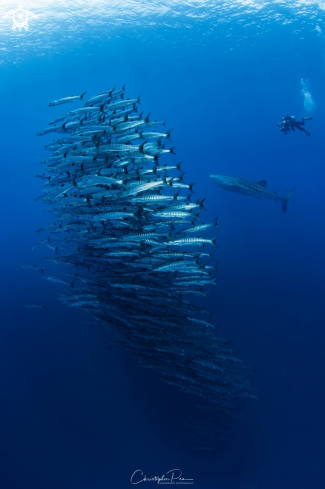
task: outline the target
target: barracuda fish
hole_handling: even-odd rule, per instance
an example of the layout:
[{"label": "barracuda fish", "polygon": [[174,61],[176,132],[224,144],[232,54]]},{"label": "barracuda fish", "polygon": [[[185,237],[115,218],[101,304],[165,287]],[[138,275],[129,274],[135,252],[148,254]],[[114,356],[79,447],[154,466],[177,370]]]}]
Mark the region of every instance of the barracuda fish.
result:
[{"label": "barracuda fish", "polygon": [[135,121],[118,124],[116,127],[117,132],[121,133],[131,129],[133,129],[143,125],[147,122],[141,120],[139,121]]},{"label": "barracuda fish", "polygon": [[208,322],[201,320],[193,318],[189,318],[189,316],[187,319],[192,322],[195,322],[196,324],[203,325],[207,327],[215,329],[216,327],[216,326]]},{"label": "barracuda fish", "polygon": [[128,145],[122,144],[116,144],[112,143],[103,148],[100,148],[101,151],[110,152],[122,152],[143,153],[143,146],[144,144],[137,146]]},{"label": "barracuda fish", "polygon": [[131,234],[127,234],[129,235],[123,237],[123,239],[131,241],[138,240],[146,240],[154,238],[162,238],[167,236],[167,237],[171,238],[171,231],[167,232],[169,233],[149,233]]},{"label": "barracuda fish", "polygon": [[40,136],[51,133],[52,132],[59,132],[63,129],[62,128],[61,126],[57,126],[53,125],[40,131],[35,134],[38,136]]},{"label": "barracuda fish", "polygon": [[[183,271],[190,267],[191,269],[192,267],[192,263],[188,262],[184,262],[180,260],[180,261],[175,262],[168,265],[163,265],[159,267],[156,268],[155,271],[159,271],[161,272],[166,271],[166,272],[178,270],[179,271]],[[176,284],[179,285],[179,283]]]},{"label": "barracuda fish", "polygon": [[105,99],[109,100],[108,101],[113,98],[112,93],[114,90],[115,89],[110,89],[98,95],[90,98],[85,104],[85,106],[88,106],[95,103]]},{"label": "barracuda fish", "polygon": [[[187,218],[193,214],[187,213],[189,212],[175,211],[155,211],[154,214],[155,215],[159,217],[168,218]],[[198,215],[199,213],[199,212],[195,214],[194,213],[195,219],[199,219]]]},{"label": "barracuda fish", "polygon": [[136,185],[132,188],[121,194],[121,198],[124,198],[153,189],[157,187],[166,186],[168,185],[166,181],[166,179],[161,179],[153,182]]},{"label": "barracuda fish", "polygon": [[72,284],[68,282],[58,278],[49,276],[45,276],[44,278],[49,281],[53,283],[55,283],[67,285],[71,285]]},{"label": "barracuda fish", "polygon": [[49,175],[34,173],[31,174],[31,175],[41,179],[44,180],[45,180],[49,181],[51,178],[51,176]]},{"label": "barracuda fish", "polygon": [[156,204],[160,202],[176,200],[178,196],[176,193],[174,196],[162,195],[148,195],[141,197],[137,197],[132,199],[132,202],[137,203],[147,203],[145,204],[151,203]]},{"label": "barracuda fish", "polygon": [[138,99],[124,100],[109,104],[108,108],[111,110],[113,109],[114,110],[118,108],[121,108],[129,105],[138,104],[136,103],[140,104],[140,94],[139,97],[137,98]]},{"label": "barracuda fish", "polygon": [[179,230],[176,234],[190,234],[208,229],[210,227],[214,227],[219,228],[217,221],[218,221],[218,216],[213,222],[213,223],[198,225],[199,226],[194,226],[194,224],[195,220],[192,221],[192,227],[187,228]]},{"label": "barracuda fish", "polygon": [[189,211],[189,212],[199,207],[202,208],[202,206],[201,205],[197,203],[192,203],[186,202],[182,204],[174,204],[176,203],[170,204],[170,205],[169,209],[172,209],[174,211],[183,211],[181,210]]},{"label": "barracuda fish", "polygon": [[128,134],[117,138],[116,141],[118,143],[125,144],[123,143],[128,143],[134,140],[140,139],[144,139],[140,136],[141,135],[137,133],[135,134]]},{"label": "barracuda fish", "polygon": [[184,285],[188,286],[195,285],[199,286],[211,284],[209,285],[216,285],[216,279],[211,279],[213,280],[192,280],[178,281],[178,285]]},{"label": "barracuda fish", "polygon": [[175,239],[166,243],[169,246],[182,246],[195,245],[199,245],[210,244],[216,247],[215,241],[216,243],[217,236],[213,237],[215,238],[209,239],[208,239],[196,237],[185,238]]},{"label": "barracuda fish", "polygon": [[125,183],[126,179],[122,180],[118,180],[114,178],[104,176],[100,175],[94,175],[90,176],[87,176],[83,178],[75,184],[79,187],[86,187],[94,185],[117,185],[126,187]]},{"label": "barracuda fish", "polygon": [[[183,392],[198,396],[218,409],[227,412],[233,398],[242,396],[243,392],[254,395],[249,379],[252,370],[237,360],[235,352],[227,348],[227,341],[216,337],[215,326],[207,316],[208,311],[196,302],[205,300],[209,293],[204,288],[216,284],[216,263],[209,246],[216,246],[216,237],[184,236],[217,227],[217,221],[194,226],[205,199],[190,203],[194,184],[186,184],[180,165],[167,164],[164,160],[174,150],[164,146],[169,144],[171,130],[164,132],[149,132],[151,127],[159,127],[164,121],[149,122],[149,117],[138,113],[137,106],[139,99],[124,99],[124,88],[117,90],[113,88],[91,98],[81,107],[62,116],[51,128],[57,139],[45,146],[52,154],[41,163],[47,163],[46,172],[35,175],[44,186],[39,198],[48,206],[54,221],[41,227],[38,231],[46,231],[50,236],[35,245],[35,249],[46,247],[52,255],[45,258],[53,264],[76,268],[78,273],[66,273],[67,279],[46,276],[44,270],[33,266],[28,268],[41,271],[45,279],[65,287],[58,299],[69,307],[78,308],[91,316],[93,320],[114,331],[120,343],[144,366],[163,374],[164,381],[178,388]],[[69,97],[54,103],[65,103],[72,101]],[[138,139],[144,139],[143,144],[133,144]],[[212,432],[209,424],[206,432]]]},{"label": "barracuda fish", "polygon": [[103,111],[102,107],[82,107],[84,108],[80,108],[73,111],[68,112],[66,116],[70,116],[69,117],[81,114],[92,112],[96,112]]},{"label": "barracuda fish", "polygon": [[173,130],[174,129],[171,129],[167,131],[166,132],[166,133],[147,132],[140,132],[140,136],[144,139],[158,139],[165,138],[171,141],[170,135]]},{"label": "barracuda fish", "polygon": [[63,98],[49,103],[48,106],[55,106],[67,103],[71,103],[77,100],[83,100],[83,96],[88,92],[85,92],[78,96],[73,96]]},{"label": "barracuda fish", "polygon": [[240,178],[218,175],[210,175],[210,177],[216,185],[227,190],[240,193],[247,196],[252,196],[256,197],[260,199],[268,199],[281,202],[283,212],[285,213],[287,209],[288,202],[292,195],[295,189],[294,187],[290,192],[281,197],[275,192],[269,191],[267,188],[267,183],[264,179],[258,182],[252,182]]},{"label": "barracuda fish", "polygon": [[104,221],[112,219],[113,220],[119,219],[123,219],[129,217],[139,219],[139,210],[132,213],[130,212],[122,212],[124,211],[118,212],[108,212],[98,215],[92,216],[93,221]]},{"label": "barracuda fish", "polygon": [[156,172],[157,172],[174,170],[182,171],[181,168],[181,163],[183,162],[179,162],[177,165],[173,166],[169,166],[165,165],[161,167],[156,167],[152,170]]},{"label": "barracuda fish", "polygon": [[48,123],[51,125],[56,124],[57,124],[57,123],[62,121],[66,119],[67,117],[67,115],[63,115],[65,116],[62,116]]},{"label": "barracuda fish", "polygon": [[42,273],[43,275],[44,273],[44,269],[42,268],[37,267],[34,265],[30,266],[32,265],[17,265],[17,267],[27,270],[38,271]]}]

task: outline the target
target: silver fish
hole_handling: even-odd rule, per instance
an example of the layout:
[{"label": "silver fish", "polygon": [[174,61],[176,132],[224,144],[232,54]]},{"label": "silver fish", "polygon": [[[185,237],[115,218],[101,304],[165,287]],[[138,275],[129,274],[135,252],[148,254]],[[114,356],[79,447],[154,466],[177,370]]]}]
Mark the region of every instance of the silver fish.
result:
[{"label": "silver fish", "polygon": [[[38,198],[51,207],[47,210],[53,217],[53,221],[42,226],[38,231],[46,231],[49,237],[35,245],[35,249],[43,247],[50,250],[46,260],[61,267],[68,265],[72,273],[66,273],[67,279],[45,276],[46,280],[63,285],[64,289],[58,299],[69,307],[81,309],[90,315],[92,320],[114,330],[120,341],[135,359],[145,366],[159,372],[167,383],[212,403],[218,409],[227,412],[232,399],[245,393],[255,396],[249,380],[251,369],[236,359],[236,354],[227,346],[227,342],[216,337],[214,323],[201,303],[210,294],[205,289],[216,283],[216,265],[213,254],[205,245],[216,246],[216,237],[193,237],[194,233],[216,227],[218,222],[195,225],[205,200],[189,201],[195,185],[186,183],[180,164],[161,163],[160,158],[174,150],[168,146],[171,131],[152,130],[165,121],[150,121],[136,110],[140,98],[127,100],[122,89],[109,89],[91,98],[79,109],[71,111],[52,122],[46,131],[57,133],[57,139],[45,146],[52,154],[42,162],[47,166],[44,173],[34,175],[43,182],[43,190]],[[58,104],[74,101],[70,97],[53,102]],[[208,423],[207,432],[212,430]]]},{"label": "silver fish", "polygon": [[83,96],[88,92],[85,92],[78,96],[72,96],[59,99],[49,103],[48,106],[55,106],[67,103],[71,103],[77,100],[83,100]]}]

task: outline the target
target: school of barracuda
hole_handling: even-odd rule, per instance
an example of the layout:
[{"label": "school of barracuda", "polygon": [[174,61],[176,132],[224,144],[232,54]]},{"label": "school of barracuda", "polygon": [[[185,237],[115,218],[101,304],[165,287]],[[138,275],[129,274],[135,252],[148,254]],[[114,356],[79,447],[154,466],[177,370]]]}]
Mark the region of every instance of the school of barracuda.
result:
[{"label": "school of barracuda", "polygon": [[[44,180],[44,188],[38,199],[51,206],[47,211],[55,214],[55,222],[39,229],[49,232],[48,238],[36,244],[35,248],[45,246],[54,249],[55,255],[49,261],[74,266],[78,270],[66,272],[66,280],[48,276],[40,269],[45,279],[68,286],[60,298],[66,305],[84,310],[103,325],[111,328],[131,353],[131,357],[139,361],[146,367],[160,372],[163,381],[181,390],[211,401],[226,411],[234,397],[255,397],[250,383],[251,369],[238,359],[226,340],[219,337],[207,311],[196,301],[209,295],[204,286],[216,284],[216,264],[211,260],[216,238],[199,235],[218,228],[217,221],[203,225],[199,219],[204,199],[192,202],[193,185],[185,182],[180,163],[162,165],[159,160],[163,154],[174,154],[174,148],[165,148],[166,143],[171,140],[171,130],[156,132],[165,121],[150,121],[150,114],[145,117],[138,113],[140,98],[124,99],[125,87],[118,90],[110,89],[85,101],[82,107],[71,111],[50,123],[49,127],[36,135],[43,135],[53,132],[59,135],[58,139],[46,145],[53,155],[42,161],[48,173],[33,174]],[[53,101],[49,107],[84,99],[83,94]]]}]

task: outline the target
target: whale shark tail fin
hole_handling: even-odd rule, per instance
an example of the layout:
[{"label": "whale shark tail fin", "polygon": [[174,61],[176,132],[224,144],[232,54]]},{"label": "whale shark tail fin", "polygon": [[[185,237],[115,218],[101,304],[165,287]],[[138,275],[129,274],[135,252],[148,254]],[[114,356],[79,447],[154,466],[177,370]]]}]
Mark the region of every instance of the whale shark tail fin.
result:
[{"label": "whale shark tail fin", "polygon": [[295,190],[295,188],[292,189],[292,190],[283,196],[282,201],[282,209],[284,213],[286,212],[287,208],[288,202],[292,195]]}]

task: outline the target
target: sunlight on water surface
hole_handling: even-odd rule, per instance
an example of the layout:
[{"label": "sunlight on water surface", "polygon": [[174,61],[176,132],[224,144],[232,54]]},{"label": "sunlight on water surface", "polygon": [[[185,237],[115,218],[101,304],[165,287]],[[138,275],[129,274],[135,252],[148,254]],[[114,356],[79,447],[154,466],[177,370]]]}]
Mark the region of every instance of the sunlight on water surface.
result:
[{"label": "sunlight on water surface", "polygon": [[149,28],[153,26],[164,26],[171,28],[186,26],[191,27],[204,24],[205,28],[217,26],[224,23],[242,24],[248,26],[255,23],[260,27],[262,22],[266,30],[268,24],[276,23],[285,25],[299,21],[306,27],[315,28],[317,23],[322,23],[324,14],[325,0],[311,1],[286,1],[233,0],[217,1],[186,1],[166,0],[162,1],[154,0],[149,1],[139,0],[110,1],[98,0],[86,1],[41,0],[21,2],[2,1],[0,7],[0,34],[1,48],[5,50],[9,43],[18,38],[19,30],[13,30],[13,14],[19,8],[28,12],[29,36],[24,39],[26,43],[33,41],[35,49],[35,41],[49,44],[50,35],[60,32],[62,42],[74,33],[85,33],[95,36],[99,29],[110,29],[123,26],[132,29],[140,26]]}]

